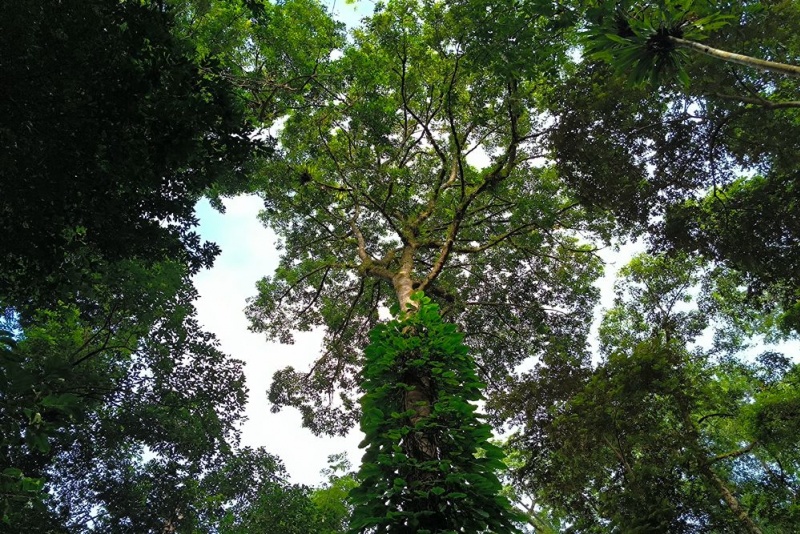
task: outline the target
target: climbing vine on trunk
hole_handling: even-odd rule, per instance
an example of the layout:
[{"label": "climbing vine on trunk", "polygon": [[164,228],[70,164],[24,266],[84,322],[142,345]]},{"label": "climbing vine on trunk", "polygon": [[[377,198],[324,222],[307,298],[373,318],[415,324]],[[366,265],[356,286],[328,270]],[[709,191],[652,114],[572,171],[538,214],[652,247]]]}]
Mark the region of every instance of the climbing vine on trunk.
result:
[{"label": "climbing vine on trunk", "polygon": [[482,398],[480,382],[475,371],[475,365],[455,325],[442,320],[438,306],[417,291],[411,298],[416,307],[412,313],[398,313],[397,318],[373,328],[365,355],[361,427],[366,436],[361,445],[366,450],[359,473],[360,486],[350,493],[355,508],[350,532],[404,532],[427,533],[462,532],[518,532],[508,500],[500,494],[501,485],[495,472],[505,468],[503,450],[489,441],[492,435],[489,425],[481,422],[474,403]]}]

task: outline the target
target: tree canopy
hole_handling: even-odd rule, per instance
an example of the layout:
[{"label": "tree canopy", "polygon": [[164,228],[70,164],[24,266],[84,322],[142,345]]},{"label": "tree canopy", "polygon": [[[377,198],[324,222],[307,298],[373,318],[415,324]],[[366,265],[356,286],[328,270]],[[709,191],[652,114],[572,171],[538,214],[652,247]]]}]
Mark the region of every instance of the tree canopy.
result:
[{"label": "tree canopy", "polygon": [[[765,532],[786,530],[795,522],[794,479],[797,462],[789,458],[795,448],[779,445],[775,440],[792,439],[786,408],[794,404],[796,363],[776,352],[764,352],[749,360],[739,356],[748,347],[741,329],[753,328],[727,306],[739,280],[736,274],[705,269],[690,257],[637,256],[623,271],[614,307],[607,311],[599,332],[604,357],[597,367],[587,370],[579,384],[564,393],[558,410],[546,415],[519,419],[523,429],[514,447],[523,455],[536,451],[519,471],[538,499],[561,512],[583,532],[606,532],[609,524],[623,531],[639,532],[666,531],[672,532],[719,531]],[[696,342],[709,327],[714,330],[710,348]],[[703,284],[695,306],[689,305],[702,278]],[[527,411],[540,409],[534,400]],[[775,503],[766,507],[762,499]]]},{"label": "tree canopy", "polygon": [[[576,234],[603,231],[605,219],[589,218],[552,168],[535,164],[547,151],[541,140],[549,130],[545,118],[531,111],[544,90],[535,65],[524,80],[498,67],[490,46],[473,46],[472,34],[456,24],[462,13],[440,5],[394,2],[382,7],[339,53],[314,68],[322,91],[312,107],[289,113],[277,136],[280,156],[268,162],[255,177],[254,189],[266,200],[261,219],[278,233],[283,250],[280,269],[259,284],[259,293],[246,309],[254,328],[277,340],[291,341],[291,330],[326,326],[325,350],[309,376],[290,368],[276,376],[270,395],[273,404],[300,407],[306,424],[316,431],[343,432],[354,421],[350,393],[356,388],[367,332],[378,321],[379,309],[397,302],[405,310],[413,291],[423,291],[440,304],[445,317],[462,328],[485,378],[491,384],[529,356],[581,349],[596,291],[591,285],[600,270],[591,245],[577,241]],[[333,384],[345,394],[338,403],[327,402]]]},{"label": "tree canopy", "polygon": [[[798,522],[798,362],[762,344],[794,338],[800,324],[800,298],[797,212],[800,7],[790,0],[690,1],[388,0],[357,26],[345,29],[318,0],[65,1],[49,5],[27,0],[0,7],[0,188],[0,507],[2,530],[40,532],[519,532],[787,532]],[[257,194],[265,203],[259,219],[279,236],[279,268],[261,279],[245,311],[253,330],[288,344],[297,331],[323,330],[322,348],[310,369],[288,367],[275,373],[268,394],[272,409],[295,408],[314,434],[345,434],[360,421],[366,455],[357,471],[338,456],[317,489],[292,484],[280,460],[263,449],[238,447],[247,393],[242,363],[226,355],[197,321],[192,275],[212,265],[219,248],[200,239],[193,207],[204,195],[220,210],[222,196]],[[639,237],[648,248],[619,272],[614,303],[593,332],[605,246]],[[490,439],[492,429],[510,432],[502,449]]]},{"label": "tree canopy", "polygon": [[113,2],[93,0],[85,2],[71,1],[48,5],[33,0],[4,5],[0,14],[2,98],[0,137],[4,148],[0,162],[3,193],[0,202],[0,223],[4,230],[0,272],[0,294],[16,306],[53,304],[63,297],[66,301],[77,284],[89,284],[95,264],[136,258],[150,262],[181,257],[193,271],[210,266],[218,251],[213,244],[202,242],[195,231],[194,204],[206,190],[224,176],[240,175],[252,146],[238,93],[228,84],[213,59],[196,58],[191,42],[170,33],[175,20],[155,2]]},{"label": "tree canopy", "polygon": [[5,340],[0,371],[0,472],[2,526],[16,532],[159,532],[181,519],[188,527],[199,521],[193,488],[198,477],[234,453],[246,394],[241,363],[220,352],[215,336],[203,331],[196,319],[191,274],[212,263],[218,249],[195,234],[194,202],[217,180],[239,176],[255,148],[236,88],[227,83],[215,64],[197,57],[190,42],[173,33],[174,19],[159,3],[90,1],[56,3],[22,2],[0,8],[2,94],[0,134],[3,144],[0,207],[3,235],[0,245],[0,303]]}]

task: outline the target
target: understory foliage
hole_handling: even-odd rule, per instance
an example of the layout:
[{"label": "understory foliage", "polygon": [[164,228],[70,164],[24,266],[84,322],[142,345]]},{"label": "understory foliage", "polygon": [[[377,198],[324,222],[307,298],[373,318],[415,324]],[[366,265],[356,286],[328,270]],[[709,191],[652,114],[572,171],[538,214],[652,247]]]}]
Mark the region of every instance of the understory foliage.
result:
[{"label": "understory foliage", "polygon": [[403,533],[495,532],[500,533],[517,532],[508,500],[501,493],[501,485],[496,473],[505,468],[503,450],[491,442],[491,426],[481,422],[474,403],[482,399],[480,382],[475,371],[475,365],[455,324],[442,322],[438,306],[418,291],[412,298],[417,308],[370,331],[370,342],[365,352],[361,428],[365,435],[361,446],[366,449],[358,475],[360,486],[350,493],[354,508],[350,532]]}]

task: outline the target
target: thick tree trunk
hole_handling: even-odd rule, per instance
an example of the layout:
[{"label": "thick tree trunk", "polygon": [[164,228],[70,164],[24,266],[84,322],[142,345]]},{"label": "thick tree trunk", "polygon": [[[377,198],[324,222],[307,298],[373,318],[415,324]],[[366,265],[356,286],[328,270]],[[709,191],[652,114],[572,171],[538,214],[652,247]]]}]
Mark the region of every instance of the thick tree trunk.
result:
[{"label": "thick tree trunk", "polygon": [[693,442],[694,459],[697,462],[699,474],[712,484],[743,528],[743,532],[751,534],[763,534],[759,527],[752,521],[747,512],[741,505],[736,497],[727,486],[725,482],[717,475],[711,467],[707,456],[700,445],[700,437],[696,426],[689,414],[689,410],[684,406],[682,411],[684,422]]},{"label": "thick tree trunk", "polygon": [[[409,424],[413,427],[430,416],[436,397],[436,393],[433,389],[429,369],[421,368],[413,368],[406,371],[403,381],[410,386],[403,399],[403,407],[405,411],[413,411],[415,415],[409,416]],[[400,307],[402,313],[413,313],[417,306],[411,299],[414,287],[411,275],[413,267],[413,257],[414,249],[406,246],[401,257],[401,264],[392,281]],[[406,455],[421,462],[435,460],[438,456],[438,450],[434,439],[428,432],[420,431],[409,435],[401,445]],[[417,481],[428,482],[429,473],[419,472],[412,475]],[[407,332],[411,335],[419,335],[415,332]]]},{"label": "thick tree trunk", "polygon": [[392,283],[397,296],[401,312],[407,312],[415,307],[410,299],[413,292],[413,282],[411,275],[413,268],[413,259],[414,249],[410,246],[406,246],[403,251],[400,261],[400,267],[392,279]]},{"label": "thick tree trunk", "polygon": [[675,37],[669,37],[669,39],[676,47],[687,48],[712,57],[725,61],[743,65],[764,71],[774,72],[779,74],[800,77],[800,66],[793,65],[769,61],[729,52],[711,47],[703,44]]},{"label": "thick tree trunk", "polygon": [[745,532],[752,534],[762,534],[761,530],[752,520],[745,509],[741,507],[740,503],[721,478],[707,465],[703,465],[700,470],[704,477],[708,479],[715,487],[719,492],[725,502],[742,526]]},{"label": "thick tree trunk", "polygon": [[[413,388],[406,392],[403,402],[405,411],[413,410],[415,414],[409,417],[409,422],[412,427],[430,417],[436,392],[432,391],[430,377],[424,375],[426,370],[419,369],[414,375],[405,378],[407,384]],[[422,462],[438,459],[438,449],[432,436],[428,432],[420,431],[409,435],[402,445],[405,454]],[[416,479],[425,478],[417,475]]]}]

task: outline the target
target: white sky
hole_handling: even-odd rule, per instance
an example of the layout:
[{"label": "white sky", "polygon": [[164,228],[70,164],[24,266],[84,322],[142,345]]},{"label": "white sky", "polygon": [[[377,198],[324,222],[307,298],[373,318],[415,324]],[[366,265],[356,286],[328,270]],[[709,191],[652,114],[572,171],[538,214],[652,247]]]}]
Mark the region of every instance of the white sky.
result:
[{"label": "white sky", "polygon": [[356,448],[361,439],[359,432],[354,431],[346,438],[319,438],[301,427],[301,418],[296,409],[286,409],[276,414],[270,412],[266,395],[273,373],[291,364],[298,370],[307,370],[320,351],[321,335],[313,333],[297,333],[295,345],[268,343],[263,335],[250,332],[244,310],[246,299],[256,294],[256,280],[274,272],[278,261],[274,234],[263,227],[256,217],[262,206],[260,199],[250,196],[225,200],[226,214],[221,214],[212,209],[206,200],[198,204],[197,213],[201,222],[199,230],[204,239],[216,242],[223,250],[212,269],[199,273],[194,280],[200,297],[196,303],[200,323],[220,339],[222,350],[231,356],[244,361],[249,398],[246,413],[248,420],[242,427],[242,445],[254,447],[262,446],[283,460],[294,482],[312,485],[320,482],[319,470],[327,466],[327,456],[346,451],[354,467],[360,464],[361,452]]}]

